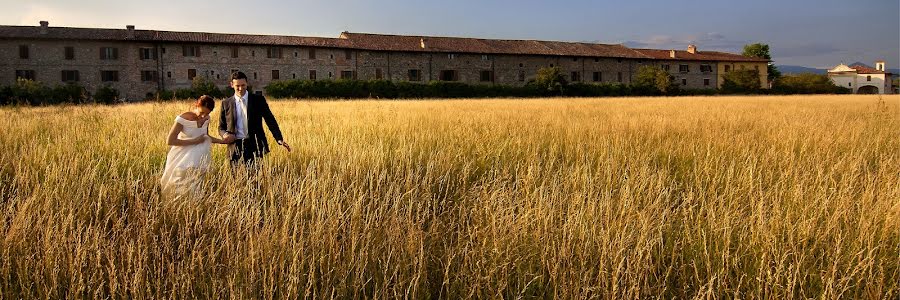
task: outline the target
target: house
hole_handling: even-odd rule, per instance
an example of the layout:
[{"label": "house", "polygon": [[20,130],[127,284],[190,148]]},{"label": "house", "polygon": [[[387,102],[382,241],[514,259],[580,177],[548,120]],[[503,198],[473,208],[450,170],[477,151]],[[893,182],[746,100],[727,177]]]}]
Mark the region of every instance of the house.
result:
[{"label": "house", "polygon": [[841,64],[829,70],[827,75],[836,85],[852,89],[853,93],[858,94],[891,94],[895,93],[892,80],[892,74],[886,71],[884,61],[876,61],[874,68],[859,64],[849,65]]}]

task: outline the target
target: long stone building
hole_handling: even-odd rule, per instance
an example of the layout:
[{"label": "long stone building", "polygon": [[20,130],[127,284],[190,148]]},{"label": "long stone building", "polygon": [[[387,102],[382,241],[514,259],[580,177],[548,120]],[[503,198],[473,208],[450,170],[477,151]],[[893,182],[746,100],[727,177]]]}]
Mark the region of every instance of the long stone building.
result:
[{"label": "long stone building", "polygon": [[109,85],[119,90],[122,97],[131,100],[147,98],[159,91],[190,87],[193,77],[205,76],[221,87],[227,86],[230,73],[238,69],[246,73],[257,90],[276,80],[380,79],[423,83],[438,80],[478,84],[525,85],[542,67],[560,67],[571,82],[630,84],[641,65],[655,65],[669,71],[685,89],[720,88],[725,74],[734,70],[759,69],[762,86],[766,86],[767,60],[720,52],[700,51],[692,44],[685,50],[659,49],[634,49],[619,45],[527,40],[503,40],[449,37],[409,36],[342,32],[338,38],[138,30],[132,24],[121,29],[51,27],[43,20],[39,26],[0,26],[0,84],[7,85],[21,77],[43,82],[50,85],[74,82],[92,91],[101,85]]}]

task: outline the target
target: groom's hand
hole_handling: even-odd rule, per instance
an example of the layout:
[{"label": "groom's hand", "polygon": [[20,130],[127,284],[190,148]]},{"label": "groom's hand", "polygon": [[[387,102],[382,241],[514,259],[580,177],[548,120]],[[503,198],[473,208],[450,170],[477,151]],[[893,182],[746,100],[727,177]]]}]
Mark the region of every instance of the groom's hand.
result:
[{"label": "groom's hand", "polygon": [[291,148],[287,143],[282,140],[283,141],[277,141],[278,144],[284,147],[285,147],[288,152],[291,152]]}]

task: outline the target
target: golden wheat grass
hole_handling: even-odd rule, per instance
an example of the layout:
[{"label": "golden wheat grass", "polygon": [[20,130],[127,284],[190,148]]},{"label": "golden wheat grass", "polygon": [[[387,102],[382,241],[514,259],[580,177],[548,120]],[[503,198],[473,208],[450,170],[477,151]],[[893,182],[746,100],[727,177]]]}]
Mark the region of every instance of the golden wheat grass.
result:
[{"label": "golden wheat grass", "polygon": [[800,298],[897,299],[900,295],[900,96],[884,96],[696,97],[669,98],[428,100],[386,101],[270,101],[287,139],[295,149],[291,154],[276,148],[256,177],[228,170],[223,147],[214,148],[215,168],[206,179],[208,191],[192,199],[162,200],[157,184],[166,156],[165,136],[175,117],[188,103],[0,109],[0,299],[78,298],[562,298],[566,299],[721,298],[782,299]]}]

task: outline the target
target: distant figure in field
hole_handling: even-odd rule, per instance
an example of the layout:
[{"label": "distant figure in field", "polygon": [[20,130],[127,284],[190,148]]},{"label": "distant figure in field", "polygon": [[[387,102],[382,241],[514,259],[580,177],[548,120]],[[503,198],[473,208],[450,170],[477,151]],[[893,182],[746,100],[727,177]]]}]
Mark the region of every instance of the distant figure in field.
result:
[{"label": "distant figure in field", "polygon": [[264,120],[277,143],[285,148],[290,152],[291,148],[284,140],[277,122],[266,101],[265,97],[261,95],[250,94],[247,90],[248,84],[246,75],[241,72],[234,72],[231,77],[231,86],[235,92],[234,96],[223,100],[219,126],[220,134],[228,145],[228,151],[232,167],[236,167],[240,162],[247,166],[252,166],[257,159],[261,158],[269,152],[269,147],[262,124]]},{"label": "distant figure in field", "polygon": [[167,144],[170,146],[164,171],[160,179],[163,195],[174,198],[199,193],[202,178],[209,169],[210,163],[211,143],[226,144],[226,141],[208,136],[209,114],[215,107],[215,102],[212,97],[205,95],[200,97],[193,106],[191,111],[185,112],[175,118],[175,123],[168,134]]}]

